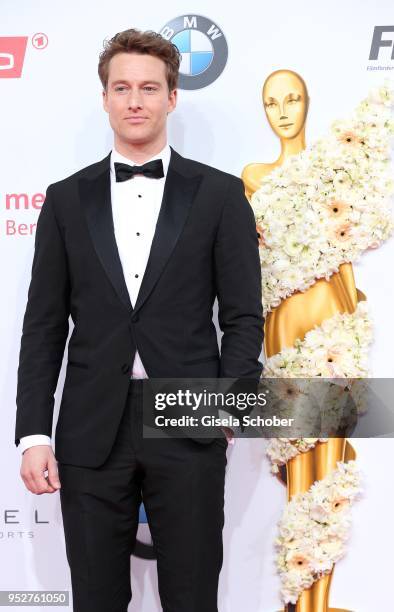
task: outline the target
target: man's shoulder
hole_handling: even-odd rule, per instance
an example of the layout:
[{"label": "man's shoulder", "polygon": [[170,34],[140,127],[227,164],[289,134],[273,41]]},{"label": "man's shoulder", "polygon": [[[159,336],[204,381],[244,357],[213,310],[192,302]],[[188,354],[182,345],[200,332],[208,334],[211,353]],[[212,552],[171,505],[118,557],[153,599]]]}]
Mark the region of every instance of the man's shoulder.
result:
[{"label": "man's shoulder", "polygon": [[81,179],[93,179],[106,169],[109,169],[109,163],[110,153],[106,157],[92,164],[90,164],[59,180],[52,183],[50,187],[55,189],[55,190],[67,187],[77,183]]}]

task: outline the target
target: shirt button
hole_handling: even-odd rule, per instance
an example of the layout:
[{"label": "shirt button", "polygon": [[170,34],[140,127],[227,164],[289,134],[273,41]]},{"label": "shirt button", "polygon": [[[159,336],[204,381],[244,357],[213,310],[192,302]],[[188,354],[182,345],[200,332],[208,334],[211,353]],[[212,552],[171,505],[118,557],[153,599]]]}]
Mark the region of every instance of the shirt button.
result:
[{"label": "shirt button", "polygon": [[139,236],[140,236],[140,232],[136,232],[136,235]]},{"label": "shirt button", "polygon": [[138,194],[138,197],[141,198],[143,196],[140,194]]},{"label": "shirt button", "polygon": [[137,274],[135,274],[135,278],[138,278],[140,276]]}]

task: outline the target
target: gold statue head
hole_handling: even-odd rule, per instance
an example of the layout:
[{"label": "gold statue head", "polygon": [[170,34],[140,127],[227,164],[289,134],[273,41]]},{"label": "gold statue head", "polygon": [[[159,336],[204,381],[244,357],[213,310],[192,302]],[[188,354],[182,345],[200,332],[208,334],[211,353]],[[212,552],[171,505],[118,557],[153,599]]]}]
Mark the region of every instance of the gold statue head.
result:
[{"label": "gold statue head", "polygon": [[300,75],[293,71],[281,69],[271,73],[267,78],[263,86],[262,93],[263,105],[269,122],[274,132],[282,139],[290,139],[294,138],[300,134],[304,127],[308,110],[309,100],[306,84]]}]

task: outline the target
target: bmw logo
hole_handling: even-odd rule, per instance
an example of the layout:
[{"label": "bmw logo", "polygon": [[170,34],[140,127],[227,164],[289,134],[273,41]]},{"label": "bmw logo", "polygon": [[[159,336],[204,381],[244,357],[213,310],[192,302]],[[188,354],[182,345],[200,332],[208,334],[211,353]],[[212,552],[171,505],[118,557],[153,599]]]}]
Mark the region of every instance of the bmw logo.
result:
[{"label": "bmw logo", "polygon": [[200,89],[211,84],[220,76],[226,64],[228,56],[228,48],[226,39],[220,28],[211,20],[205,17],[196,15],[183,15],[172,20],[165,25],[160,32],[162,36],[173,43],[178,48],[181,55],[181,61],[179,77],[179,88],[189,90]]}]

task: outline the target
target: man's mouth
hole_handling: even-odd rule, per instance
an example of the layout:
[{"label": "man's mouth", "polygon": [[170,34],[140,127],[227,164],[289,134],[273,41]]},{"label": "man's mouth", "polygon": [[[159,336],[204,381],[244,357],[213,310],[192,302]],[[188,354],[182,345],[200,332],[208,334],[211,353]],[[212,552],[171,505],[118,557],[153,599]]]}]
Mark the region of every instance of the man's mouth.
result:
[{"label": "man's mouth", "polygon": [[130,123],[135,124],[143,123],[147,118],[146,117],[136,116],[129,116],[131,117],[126,117],[125,120]]}]

